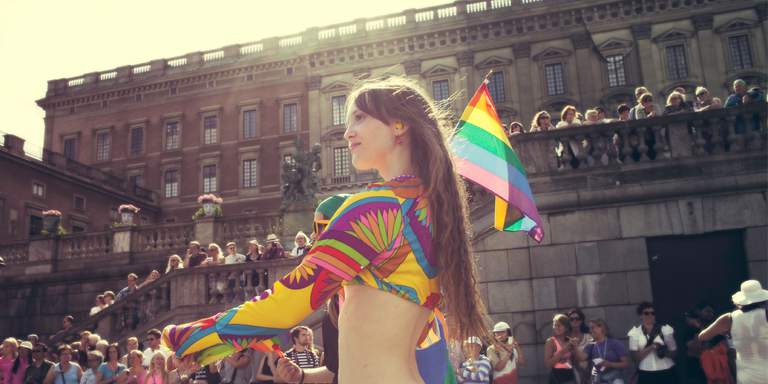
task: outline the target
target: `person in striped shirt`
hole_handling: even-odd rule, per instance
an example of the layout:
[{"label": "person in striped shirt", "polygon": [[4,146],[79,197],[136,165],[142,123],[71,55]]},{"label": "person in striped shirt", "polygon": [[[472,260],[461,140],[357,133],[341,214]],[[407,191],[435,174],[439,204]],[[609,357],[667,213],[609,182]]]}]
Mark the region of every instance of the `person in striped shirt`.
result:
[{"label": "person in striped shirt", "polygon": [[480,353],[482,347],[482,343],[479,337],[475,336],[470,336],[464,343],[465,354],[468,358],[461,365],[457,372],[457,378],[459,383],[464,384],[490,384],[491,376],[491,364],[488,358]]},{"label": "person in striped shirt", "polygon": [[291,360],[301,368],[316,368],[320,366],[320,358],[312,351],[311,346],[310,329],[305,326],[297,326],[290,331],[293,342],[293,347],[285,353],[285,356]]}]

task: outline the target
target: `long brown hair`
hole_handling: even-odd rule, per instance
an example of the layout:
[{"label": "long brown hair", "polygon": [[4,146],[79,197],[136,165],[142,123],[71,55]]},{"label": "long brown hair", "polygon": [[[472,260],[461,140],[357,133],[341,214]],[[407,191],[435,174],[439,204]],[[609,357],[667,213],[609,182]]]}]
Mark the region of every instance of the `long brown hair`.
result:
[{"label": "long brown hair", "polygon": [[360,85],[348,98],[347,113],[351,111],[352,104],[359,110],[386,124],[401,121],[410,128],[408,131],[412,165],[416,174],[423,182],[425,195],[429,200],[429,207],[432,224],[432,249],[441,254],[437,259],[441,287],[447,314],[457,327],[459,334],[450,336],[462,339],[472,336],[488,336],[488,331],[485,325],[486,310],[477,288],[477,273],[470,242],[471,234],[463,180],[456,173],[453,158],[447,147],[447,141],[453,132],[448,123],[449,114],[436,106],[434,101],[417,84],[403,77],[391,77],[386,79],[369,81]]}]

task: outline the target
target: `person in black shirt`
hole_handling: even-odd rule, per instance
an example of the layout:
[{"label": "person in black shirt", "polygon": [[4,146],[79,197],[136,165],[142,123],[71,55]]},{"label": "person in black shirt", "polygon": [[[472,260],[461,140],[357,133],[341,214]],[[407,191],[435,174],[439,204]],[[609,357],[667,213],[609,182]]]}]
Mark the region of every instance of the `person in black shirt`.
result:
[{"label": "person in black shirt", "polygon": [[27,369],[24,378],[24,384],[42,384],[49,370],[54,364],[46,359],[47,351],[48,350],[46,344],[38,343],[33,346],[32,355],[32,364]]}]

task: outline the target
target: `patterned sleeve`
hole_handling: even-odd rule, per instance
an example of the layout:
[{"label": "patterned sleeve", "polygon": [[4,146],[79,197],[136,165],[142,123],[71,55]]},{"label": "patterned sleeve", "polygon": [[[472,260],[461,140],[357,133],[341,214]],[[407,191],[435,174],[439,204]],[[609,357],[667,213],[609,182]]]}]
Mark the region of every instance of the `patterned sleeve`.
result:
[{"label": "patterned sleeve", "polygon": [[394,239],[402,238],[394,233],[401,217],[400,201],[388,190],[364,191],[348,198],[331,219],[328,226],[299,266],[273,284],[271,291],[266,291],[258,298],[211,317],[180,325],[170,325],[163,330],[162,342],[179,357],[193,355],[202,366],[245,348],[251,348],[264,351],[279,350],[281,344],[286,345],[288,340],[280,340],[279,336],[284,336],[290,328],[298,324],[320,306],[341,287],[343,281],[352,279],[379,256],[394,246]]}]

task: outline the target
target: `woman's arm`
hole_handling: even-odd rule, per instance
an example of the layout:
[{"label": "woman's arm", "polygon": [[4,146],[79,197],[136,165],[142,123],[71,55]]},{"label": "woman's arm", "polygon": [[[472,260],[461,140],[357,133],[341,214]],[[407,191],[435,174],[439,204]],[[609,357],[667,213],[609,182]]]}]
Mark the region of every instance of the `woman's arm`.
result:
[{"label": "woman's arm", "polygon": [[565,348],[561,349],[560,351],[556,351],[552,338],[548,338],[545,344],[545,365],[549,368],[553,368],[557,363],[564,352]]},{"label": "woman's arm", "polygon": [[725,313],[727,314],[722,315],[714,322],[708,327],[702,331],[698,335],[698,341],[706,341],[710,340],[716,336],[725,334],[730,331],[732,324],[732,319],[730,313]]},{"label": "woman's arm", "polygon": [[628,368],[629,364],[627,356],[621,356],[619,362],[617,362],[603,361],[601,364],[606,367],[611,368],[619,369],[623,369]]},{"label": "woman's arm", "polygon": [[55,378],[56,373],[58,369],[54,366],[49,369],[47,374],[43,381],[43,384],[52,384]]},{"label": "woman's arm", "polygon": [[[400,203],[391,191],[376,191],[360,193],[348,198],[331,221],[310,252],[296,269],[274,283],[272,292],[265,292],[256,300],[250,301],[212,317],[181,325],[166,327],[163,333],[163,342],[180,357],[192,355],[203,365],[220,359],[246,347],[262,350],[272,350],[282,342],[276,336],[285,334],[286,330],[296,325],[325,303],[328,298],[340,288],[343,281],[353,279],[380,253],[378,248],[389,249],[390,244],[380,244],[369,239],[366,234],[378,228],[368,228],[371,218],[402,215]],[[394,236],[390,241],[400,241],[399,236]]]},{"label": "woman's arm", "polygon": [[264,364],[268,364],[267,359],[267,355],[263,355],[261,359],[260,363],[259,363],[257,372],[255,376],[256,379],[262,381],[274,380],[274,376],[272,375],[266,375],[262,373],[264,368]]}]

